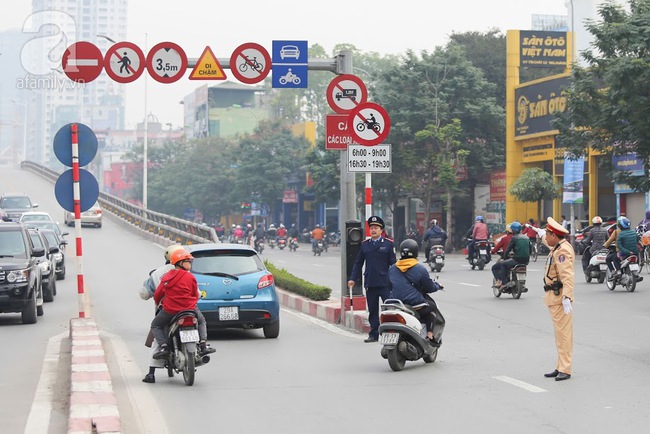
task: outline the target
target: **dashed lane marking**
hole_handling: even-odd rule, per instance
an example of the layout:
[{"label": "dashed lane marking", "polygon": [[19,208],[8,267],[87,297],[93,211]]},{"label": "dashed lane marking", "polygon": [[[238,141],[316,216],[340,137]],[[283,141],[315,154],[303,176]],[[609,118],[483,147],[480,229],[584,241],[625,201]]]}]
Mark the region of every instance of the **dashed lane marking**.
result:
[{"label": "dashed lane marking", "polygon": [[524,382],[507,376],[493,376],[494,379],[516,386],[533,393],[541,393],[546,392],[546,390],[538,387],[529,383]]}]

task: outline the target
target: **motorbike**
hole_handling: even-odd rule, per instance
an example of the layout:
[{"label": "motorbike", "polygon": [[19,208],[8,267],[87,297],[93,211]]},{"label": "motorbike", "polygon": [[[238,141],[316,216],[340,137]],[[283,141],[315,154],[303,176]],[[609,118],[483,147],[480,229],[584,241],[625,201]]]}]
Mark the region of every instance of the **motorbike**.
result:
[{"label": "motorbike", "polygon": [[[480,271],[484,269],[486,264],[490,262],[490,258],[489,254],[490,250],[490,243],[486,240],[479,240],[475,243],[473,256],[469,258],[469,263],[473,271],[477,266]],[[468,237],[468,241],[472,241],[472,239]]]},{"label": "motorbike", "polygon": [[404,368],[406,360],[416,361],[422,358],[425,363],[432,363],[436,360],[439,348],[442,343],[442,335],[445,325],[445,320],[437,307],[434,313],[436,318],[433,331],[435,342],[429,341],[426,337],[426,326],[420,322],[417,310],[427,304],[412,306],[406,305],[399,299],[387,299],[380,307],[379,343],[382,345],[381,356],[388,361],[390,368],[394,371],[400,371]]},{"label": "motorbike", "polygon": [[233,239],[233,243],[238,244],[243,244],[243,238],[241,237],[234,237]]},{"label": "motorbike", "polygon": [[325,249],[324,241],[322,240],[317,240],[312,249],[314,256],[319,255],[317,256],[321,256],[322,253]]},{"label": "motorbike", "polygon": [[186,310],[178,313],[173,317],[167,329],[168,343],[170,350],[169,354],[163,361],[169,377],[174,377],[174,372],[183,374],[184,381],[187,386],[191,386],[194,384],[196,367],[206,364],[210,361],[210,355],[200,355],[198,351],[199,334],[198,333],[198,321],[194,310]]},{"label": "motorbike", "polygon": [[607,287],[610,291],[614,290],[617,284],[623,286],[628,292],[632,292],[635,290],[637,281],[639,278],[640,267],[638,261],[638,257],[635,255],[631,255],[621,261],[620,274],[616,274],[612,276],[611,270],[607,266],[606,275],[607,279],[605,281]]},{"label": "motorbike", "polygon": [[[494,296],[498,298],[503,294],[511,294],[514,299],[519,299],[523,293],[528,292],[528,288],[525,286],[527,274],[527,266],[523,264],[517,264],[510,269],[508,282],[501,288],[496,285],[496,279],[493,279],[493,283],[492,287]],[[502,262],[502,259],[498,260]]]},{"label": "motorbike", "polygon": [[275,237],[269,237],[268,240],[268,244],[271,249],[274,249],[276,244],[276,242]]},{"label": "motorbike", "polygon": [[336,247],[340,244],[341,240],[341,236],[340,232],[330,232],[327,237],[327,243],[332,246]]},{"label": "motorbike", "polygon": [[607,269],[606,258],[609,252],[609,249],[601,249],[593,254],[591,257],[588,265],[584,272],[586,282],[589,283],[595,278],[597,279],[598,283],[603,283],[607,276]]},{"label": "motorbike", "polygon": [[431,270],[435,272],[440,272],[444,266],[445,259],[445,255],[444,248],[439,239],[435,239],[429,253],[429,259],[428,263]]},{"label": "motorbike", "polygon": [[279,237],[278,238],[278,247],[281,251],[282,250],[287,246],[287,237],[281,236]]},{"label": "motorbike", "polygon": [[265,244],[264,240],[260,240],[255,243],[255,249],[260,255],[263,251],[265,246]]},{"label": "motorbike", "polygon": [[292,83],[295,85],[299,85],[301,81],[301,78],[297,75],[291,72],[291,71],[290,67],[288,71],[284,76],[280,76],[279,80],[280,84],[284,85],[288,83]]},{"label": "motorbike", "polygon": [[289,241],[289,245],[290,251],[296,251],[299,245],[298,243],[298,239],[295,237],[291,237]]}]

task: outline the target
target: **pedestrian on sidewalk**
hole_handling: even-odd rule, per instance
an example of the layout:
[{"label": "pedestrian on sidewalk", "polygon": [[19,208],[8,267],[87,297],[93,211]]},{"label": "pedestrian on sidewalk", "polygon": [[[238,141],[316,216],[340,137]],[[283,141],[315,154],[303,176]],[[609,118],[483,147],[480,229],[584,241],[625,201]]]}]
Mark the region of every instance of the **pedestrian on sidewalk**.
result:
[{"label": "pedestrian on sidewalk", "polygon": [[379,299],[386,300],[390,295],[390,284],[388,273],[389,267],[396,263],[396,258],[393,241],[389,238],[382,236],[382,232],[385,227],[384,220],[377,216],[371,216],[367,221],[371,237],[363,242],[354,264],[348,283],[348,287],[353,287],[356,281],[360,281],[362,268],[365,262],[365,269],[363,277],[363,285],[366,289],[366,295],[369,317],[370,329],[369,336],[364,342],[369,343],[378,341],[379,333]]}]

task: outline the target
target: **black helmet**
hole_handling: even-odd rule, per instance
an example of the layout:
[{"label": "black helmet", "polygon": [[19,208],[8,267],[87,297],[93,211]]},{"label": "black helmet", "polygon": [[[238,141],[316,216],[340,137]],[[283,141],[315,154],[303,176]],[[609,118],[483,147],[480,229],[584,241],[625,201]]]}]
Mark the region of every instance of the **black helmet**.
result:
[{"label": "black helmet", "polygon": [[417,258],[419,252],[418,245],[416,241],[412,239],[406,239],[401,243],[399,248],[401,259],[412,258]]}]

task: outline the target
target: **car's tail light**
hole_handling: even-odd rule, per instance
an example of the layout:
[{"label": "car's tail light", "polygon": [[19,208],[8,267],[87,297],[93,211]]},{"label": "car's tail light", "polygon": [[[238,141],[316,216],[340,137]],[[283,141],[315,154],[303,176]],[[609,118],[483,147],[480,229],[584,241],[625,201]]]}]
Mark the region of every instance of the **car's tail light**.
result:
[{"label": "car's tail light", "polygon": [[381,323],[390,322],[398,322],[404,324],[406,324],[406,320],[401,315],[392,313],[383,313],[380,317],[380,321]]},{"label": "car's tail light", "polygon": [[198,321],[196,317],[192,316],[185,316],[177,320],[177,325],[182,327],[186,327],[196,325]]},{"label": "car's tail light", "polygon": [[260,290],[274,284],[274,279],[272,274],[268,274],[264,276],[258,281],[257,289]]},{"label": "car's tail light", "polygon": [[101,209],[98,209],[94,210],[94,212],[96,215],[100,215],[102,214],[102,210]]}]

